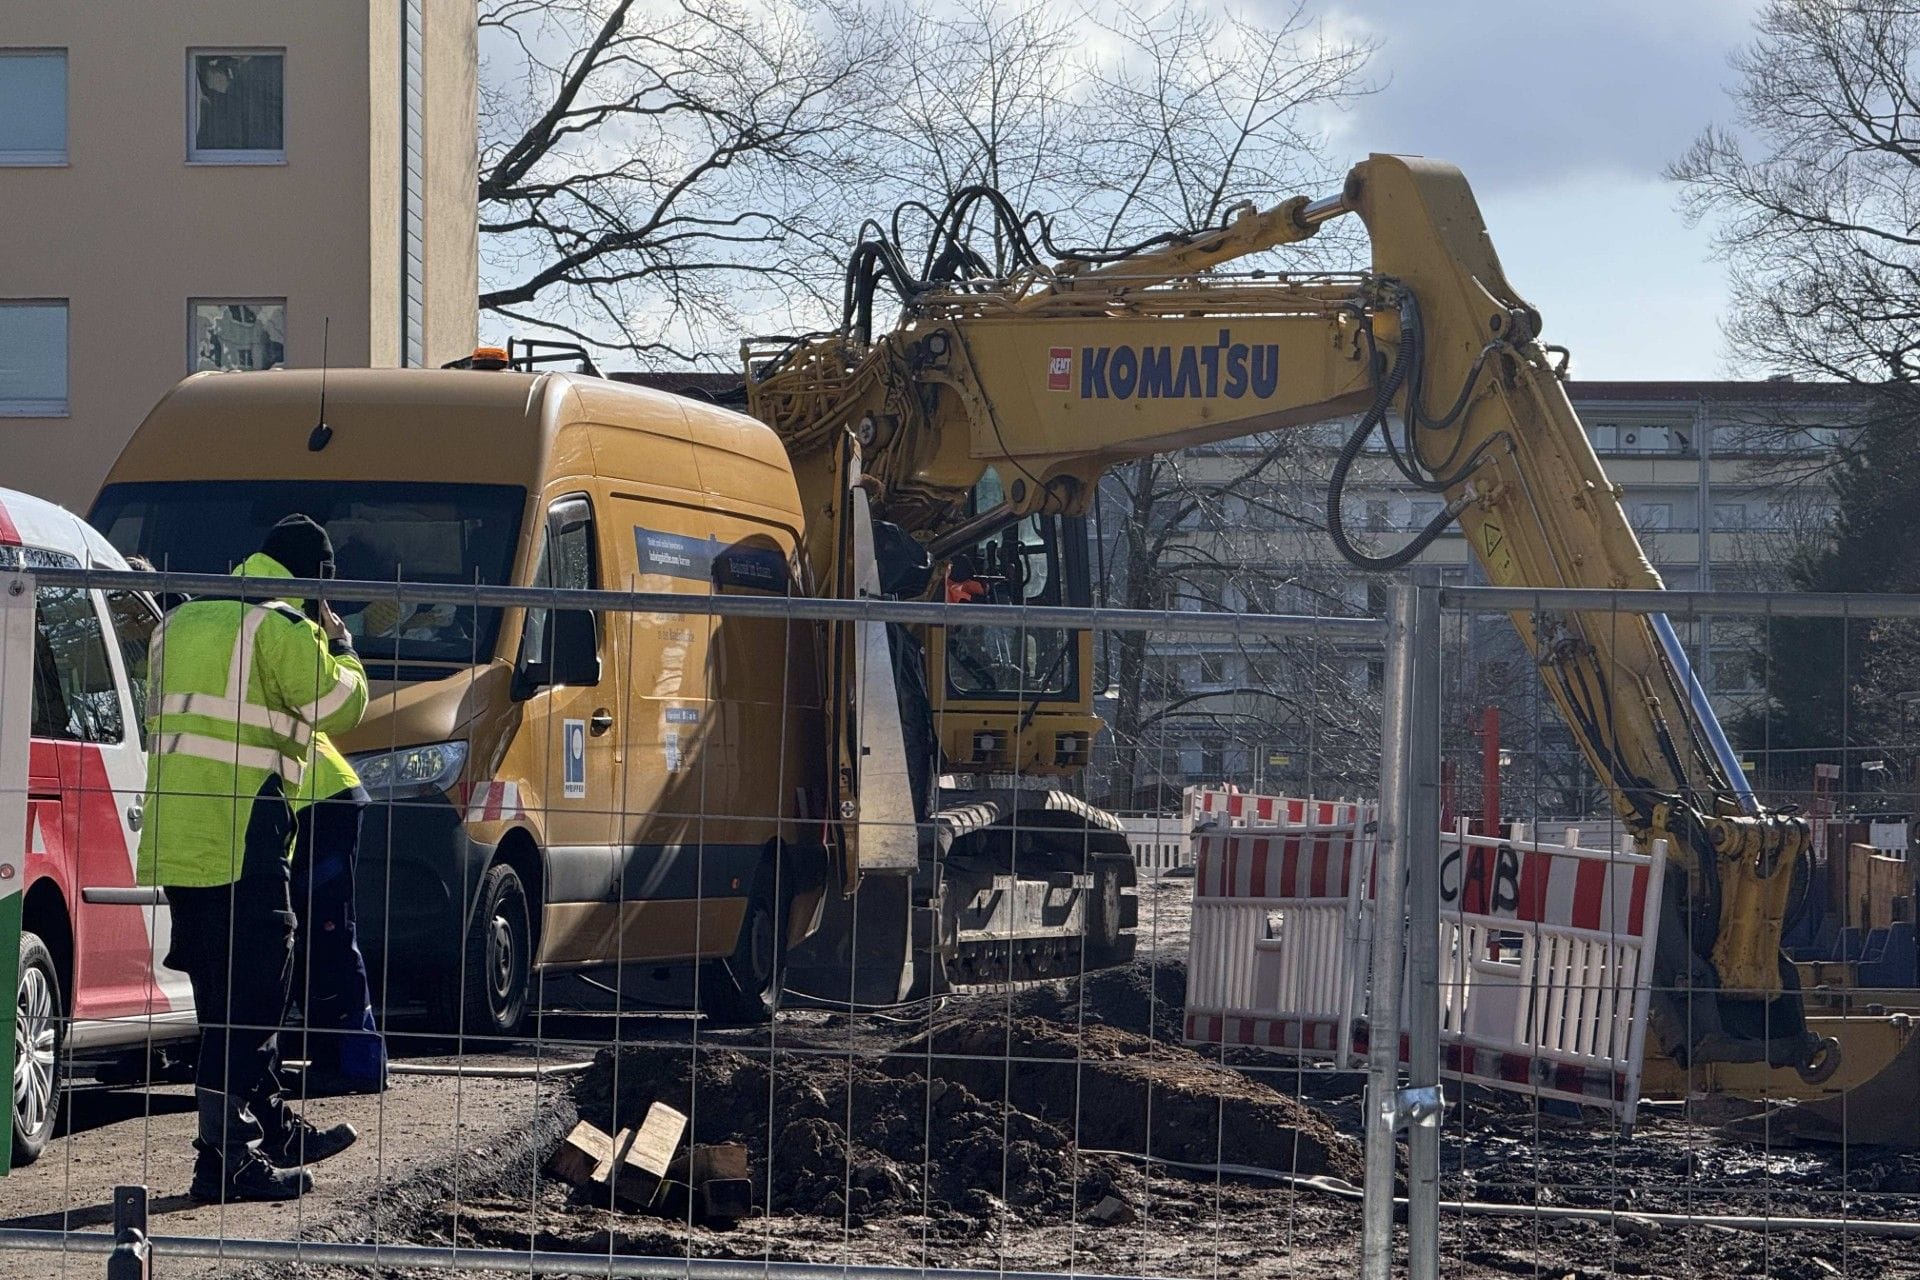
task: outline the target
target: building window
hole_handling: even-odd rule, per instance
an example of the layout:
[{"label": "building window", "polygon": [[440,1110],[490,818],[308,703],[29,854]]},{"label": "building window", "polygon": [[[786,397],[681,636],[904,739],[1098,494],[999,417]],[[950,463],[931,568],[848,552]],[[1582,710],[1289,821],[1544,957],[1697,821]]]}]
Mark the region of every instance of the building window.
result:
[{"label": "building window", "polygon": [[197,299],[191,301],[189,371],[268,369],[284,363],[286,305],[284,299],[227,300]]},{"label": "building window", "polygon": [[39,49],[35,50],[0,50],[0,165],[59,165],[67,162],[67,51]]},{"label": "building window", "polygon": [[1723,648],[1716,646],[1712,653],[1712,674],[1713,692],[1725,694],[1759,692],[1764,688],[1763,659],[1759,653],[1749,648]]},{"label": "building window", "polygon": [[68,303],[64,300],[0,301],[0,417],[65,417],[68,413]]},{"label": "building window", "polygon": [[1218,653],[1202,653],[1199,657],[1199,684],[1204,687],[1218,687],[1229,683],[1229,655]]},{"label": "building window", "polygon": [[1714,529],[1722,531],[1743,530],[1749,527],[1748,510],[1745,503],[1737,502],[1716,502],[1712,504],[1713,524]]},{"label": "building window", "polygon": [[1632,523],[1637,529],[1650,531],[1664,531],[1672,529],[1672,507],[1670,503],[1642,502],[1634,504]]},{"label": "building window", "polygon": [[1637,425],[1621,428],[1618,434],[1618,451],[1624,453],[1664,453],[1670,451],[1671,437],[1667,427],[1659,425]]},{"label": "building window", "polygon": [[279,163],[285,160],[284,123],[284,50],[252,50],[244,51],[195,51],[190,54],[188,159],[195,162],[228,164]]}]

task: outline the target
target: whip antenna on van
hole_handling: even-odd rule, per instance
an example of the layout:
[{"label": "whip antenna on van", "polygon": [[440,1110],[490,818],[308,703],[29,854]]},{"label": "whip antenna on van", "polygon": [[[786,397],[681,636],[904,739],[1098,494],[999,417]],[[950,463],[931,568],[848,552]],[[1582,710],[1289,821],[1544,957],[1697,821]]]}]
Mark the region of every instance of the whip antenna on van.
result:
[{"label": "whip antenna on van", "polygon": [[323,343],[318,420],[308,439],[308,449],[317,453],[326,447],[334,432],[325,419],[325,403],[328,366],[328,351],[330,335],[330,317],[323,317]]}]

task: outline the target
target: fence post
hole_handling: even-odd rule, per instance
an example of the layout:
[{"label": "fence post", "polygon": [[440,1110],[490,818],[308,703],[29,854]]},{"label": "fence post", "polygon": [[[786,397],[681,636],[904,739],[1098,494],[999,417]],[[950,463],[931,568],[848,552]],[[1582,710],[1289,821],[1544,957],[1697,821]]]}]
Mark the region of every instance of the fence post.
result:
[{"label": "fence post", "polygon": [[151,1247],[146,1238],[148,1223],[148,1188],[143,1185],[122,1185],[115,1188],[113,1202],[115,1246],[108,1256],[106,1280],[149,1280]]},{"label": "fence post", "polygon": [[1408,775],[1413,706],[1415,596],[1411,584],[1403,580],[1392,586],[1385,675],[1383,683],[1379,821],[1377,839],[1375,914],[1370,963],[1369,1052],[1366,1117],[1362,1257],[1362,1280],[1391,1280],[1394,1232],[1396,1133],[1400,1121],[1399,1058],[1403,989],[1407,848],[1410,821]]},{"label": "fence post", "polygon": [[1412,701],[1409,732],[1407,862],[1407,996],[1405,1004],[1409,1047],[1406,1088],[1399,1105],[1400,1119],[1409,1126],[1408,1231],[1409,1280],[1438,1280],[1439,1138],[1445,1100],[1440,1081],[1439,920],[1441,665],[1440,573],[1437,566],[1417,566],[1412,570],[1413,618]]},{"label": "fence post", "polygon": [[33,673],[35,593],[31,576],[15,573],[0,579],[0,718],[0,1081],[6,1082],[5,1097],[0,1099],[0,1177],[10,1171],[12,1146],[12,1090],[15,1068],[15,1029],[28,815],[28,775],[31,725],[30,708]]}]

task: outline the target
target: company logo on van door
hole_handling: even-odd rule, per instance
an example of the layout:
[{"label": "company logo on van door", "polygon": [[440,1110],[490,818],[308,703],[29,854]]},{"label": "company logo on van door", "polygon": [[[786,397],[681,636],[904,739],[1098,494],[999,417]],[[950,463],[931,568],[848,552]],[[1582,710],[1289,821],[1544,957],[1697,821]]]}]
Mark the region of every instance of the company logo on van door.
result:
[{"label": "company logo on van door", "polygon": [[[1203,344],[1134,346],[1122,345],[1080,348],[1079,396],[1083,399],[1175,399],[1271,397],[1277,389],[1279,344],[1234,342],[1230,329],[1221,328],[1216,342]],[[1056,348],[1049,355],[1049,387],[1067,391],[1066,380],[1056,377]]]},{"label": "company logo on van door", "polygon": [[722,590],[749,590],[785,594],[789,581],[786,557],[776,545],[757,546],[745,541],[724,545],[714,538],[703,539],[637,526],[633,529],[640,572],[708,582]]}]

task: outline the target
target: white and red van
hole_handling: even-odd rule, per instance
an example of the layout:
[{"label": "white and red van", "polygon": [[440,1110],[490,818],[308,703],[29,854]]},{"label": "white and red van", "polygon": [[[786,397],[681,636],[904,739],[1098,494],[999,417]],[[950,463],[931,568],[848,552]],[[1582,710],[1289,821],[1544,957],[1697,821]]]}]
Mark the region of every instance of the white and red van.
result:
[{"label": "white and red van", "polygon": [[[13,1163],[24,1164],[37,1156],[54,1130],[63,1085],[80,1074],[137,1079],[159,1045],[190,1038],[196,1029],[186,977],[161,966],[169,938],[169,912],[157,890],[136,887],[135,862],[145,780],[143,717],[148,643],[160,614],[146,594],[123,590],[88,590],[42,585],[37,589],[32,689],[0,688],[0,697],[32,697],[13,1092]],[[76,567],[127,568],[124,558],[86,523],[58,506],[24,494],[0,489],[0,570]]]}]

